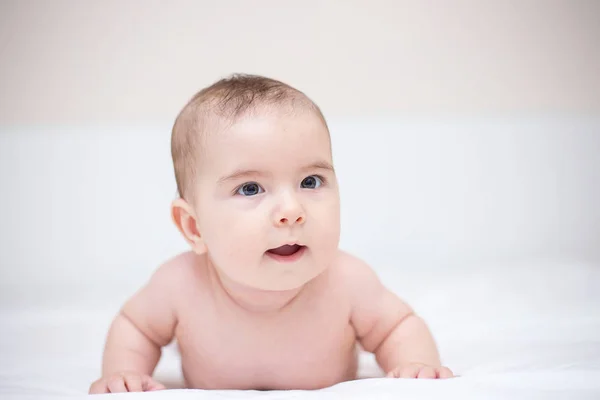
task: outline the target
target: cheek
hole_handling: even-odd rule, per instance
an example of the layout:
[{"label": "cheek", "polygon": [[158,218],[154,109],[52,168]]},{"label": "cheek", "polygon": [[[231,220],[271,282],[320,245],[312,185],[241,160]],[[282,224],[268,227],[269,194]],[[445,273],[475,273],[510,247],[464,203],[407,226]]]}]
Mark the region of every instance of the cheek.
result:
[{"label": "cheek", "polygon": [[323,248],[337,247],[340,235],[340,206],[338,197],[334,195],[322,199],[314,204],[311,214],[311,218],[313,221],[313,225],[316,231],[312,234],[316,237],[319,237],[318,244]]},{"label": "cheek", "polygon": [[207,210],[203,233],[206,244],[210,252],[217,258],[237,259],[244,258],[248,261],[248,257],[257,252],[257,249],[262,248],[264,239],[264,222],[259,209],[249,210],[248,207],[242,207],[234,202],[219,205],[215,204],[211,209]]}]

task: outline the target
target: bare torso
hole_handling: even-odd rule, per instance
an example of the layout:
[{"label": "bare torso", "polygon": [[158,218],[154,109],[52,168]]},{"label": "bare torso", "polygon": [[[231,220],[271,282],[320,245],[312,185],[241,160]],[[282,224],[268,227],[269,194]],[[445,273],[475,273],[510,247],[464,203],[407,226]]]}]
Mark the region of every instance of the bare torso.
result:
[{"label": "bare torso", "polygon": [[340,265],[335,265],[311,282],[281,311],[261,313],[249,311],[241,307],[215,282],[208,269],[196,256],[179,257],[180,268],[187,271],[184,287],[178,288],[178,298],[176,302],[177,325],[175,335],[181,354],[182,367],[187,386],[193,388],[218,389],[313,389],[326,387],[344,381],[355,379],[357,370],[356,334],[350,322],[350,302],[343,283],[336,275],[341,272]]},{"label": "bare torso", "polygon": [[91,384],[90,393],[101,393],[160,389],[165,387],[152,380],[151,375],[160,356],[160,348],[175,340],[179,347],[186,387],[204,389],[288,390],[325,388],[357,377],[359,347],[374,354],[381,371],[392,377],[424,378],[451,377],[453,372],[440,366],[439,355],[431,334],[422,320],[414,314],[411,308],[383,286],[373,271],[362,261],[340,251],[331,265],[301,288],[276,292],[238,286],[209,263],[206,256],[189,252],[179,255],[159,268],[147,284],[128,301],[113,322],[108,336],[103,359],[103,377]]}]

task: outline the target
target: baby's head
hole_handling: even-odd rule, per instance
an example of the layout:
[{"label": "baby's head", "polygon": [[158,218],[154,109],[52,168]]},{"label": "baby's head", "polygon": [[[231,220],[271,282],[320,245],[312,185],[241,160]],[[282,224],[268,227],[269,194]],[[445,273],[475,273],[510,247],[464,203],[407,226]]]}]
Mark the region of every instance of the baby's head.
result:
[{"label": "baby's head", "polygon": [[249,287],[267,290],[286,290],[300,287],[318,275],[330,265],[337,253],[340,232],[339,195],[333,165],[329,131],[319,108],[303,93],[281,82],[262,77],[242,75],[221,80],[197,93],[187,104],[176,119],[172,133],[172,154],[179,196],[173,203],[172,216],[177,226],[195,252],[208,254],[211,263],[231,280]]}]

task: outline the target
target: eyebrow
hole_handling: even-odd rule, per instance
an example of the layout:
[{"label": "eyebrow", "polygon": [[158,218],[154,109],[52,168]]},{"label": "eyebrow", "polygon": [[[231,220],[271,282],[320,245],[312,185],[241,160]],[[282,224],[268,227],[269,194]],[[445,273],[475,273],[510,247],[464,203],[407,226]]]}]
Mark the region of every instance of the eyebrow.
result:
[{"label": "eyebrow", "polygon": [[[225,182],[239,179],[252,176],[266,176],[271,175],[271,173],[257,170],[252,170],[238,169],[233,172],[218,179],[218,183],[225,183]],[[326,161],[318,161],[301,168],[302,171],[309,170],[320,169],[325,170],[334,171],[332,164]]]},{"label": "eyebrow", "polygon": [[322,169],[332,171],[334,171],[332,164],[326,161],[318,161],[316,162],[311,164],[301,169],[304,170]]}]

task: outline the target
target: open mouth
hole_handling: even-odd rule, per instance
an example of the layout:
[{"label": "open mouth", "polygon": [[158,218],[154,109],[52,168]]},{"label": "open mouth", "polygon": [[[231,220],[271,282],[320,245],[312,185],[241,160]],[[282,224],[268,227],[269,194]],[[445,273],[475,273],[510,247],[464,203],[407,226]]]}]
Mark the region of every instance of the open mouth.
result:
[{"label": "open mouth", "polygon": [[273,258],[280,261],[293,261],[299,258],[302,254],[306,248],[305,246],[296,244],[292,245],[285,245],[272,249],[268,250],[266,253]]}]

